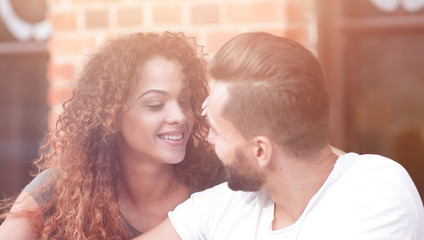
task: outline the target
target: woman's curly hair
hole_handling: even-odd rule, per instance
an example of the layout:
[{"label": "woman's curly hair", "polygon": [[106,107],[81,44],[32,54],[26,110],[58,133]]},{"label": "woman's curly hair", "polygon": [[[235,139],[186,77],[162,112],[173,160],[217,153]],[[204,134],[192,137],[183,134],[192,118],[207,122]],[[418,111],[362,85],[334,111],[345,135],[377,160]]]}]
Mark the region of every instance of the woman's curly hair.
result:
[{"label": "woman's curly hair", "polygon": [[145,62],[156,56],[177,60],[181,63],[186,83],[192,94],[191,105],[196,119],[193,131],[188,141],[185,159],[175,166],[176,175],[184,184],[197,186],[199,190],[206,187],[211,170],[210,151],[205,141],[207,127],[204,118],[200,116],[201,105],[208,93],[208,84],[206,78],[206,63],[202,49],[193,38],[186,37],[183,33],[164,32],[160,34],[156,33],[137,33],[116,39],[101,47],[92,53],[77,79],[77,84],[70,99],[64,103],[64,112],[59,116],[55,131],[49,134],[46,144],[40,148],[40,158],[34,162],[40,171],[49,168],[55,169],[52,180],[54,187],[53,200],[42,209],[48,214],[39,230],[41,239],[128,239],[128,231],[125,222],[120,213],[119,202],[119,195],[121,184],[119,153],[117,143],[118,127],[127,97],[136,84],[136,73],[142,69]]}]

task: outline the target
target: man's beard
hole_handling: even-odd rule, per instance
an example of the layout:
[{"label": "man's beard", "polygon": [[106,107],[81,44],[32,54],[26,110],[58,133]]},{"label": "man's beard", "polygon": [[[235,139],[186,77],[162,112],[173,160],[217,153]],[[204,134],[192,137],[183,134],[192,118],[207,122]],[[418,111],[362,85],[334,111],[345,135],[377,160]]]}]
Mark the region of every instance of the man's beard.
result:
[{"label": "man's beard", "polygon": [[264,183],[264,175],[256,171],[250,164],[246,155],[238,148],[235,153],[235,158],[233,163],[225,166],[227,172],[229,177],[228,182],[228,187],[235,191],[241,190],[242,191],[259,191]]}]

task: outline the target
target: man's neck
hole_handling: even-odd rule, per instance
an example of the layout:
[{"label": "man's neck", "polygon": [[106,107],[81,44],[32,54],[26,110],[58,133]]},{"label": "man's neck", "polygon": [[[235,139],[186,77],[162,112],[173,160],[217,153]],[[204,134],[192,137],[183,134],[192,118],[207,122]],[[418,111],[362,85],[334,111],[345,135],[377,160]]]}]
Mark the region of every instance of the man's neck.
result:
[{"label": "man's neck", "polygon": [[312,159],[296,159],[285,156],[277,156],[274,169],[270,174],[264,187],[275,203],[273,229],[280,229],[288,226],[297,221],[304,211],[310,200],[318,191],[322,186],[330,174],[337,159],[337,155],[332,152],[329,146],[318,153],[316,158]]}]

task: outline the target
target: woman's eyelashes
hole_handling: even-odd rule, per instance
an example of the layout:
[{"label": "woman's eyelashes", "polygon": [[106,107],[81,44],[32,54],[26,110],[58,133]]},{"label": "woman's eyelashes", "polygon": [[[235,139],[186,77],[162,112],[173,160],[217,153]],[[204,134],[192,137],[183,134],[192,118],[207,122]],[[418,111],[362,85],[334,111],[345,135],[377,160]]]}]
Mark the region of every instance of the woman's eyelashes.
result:
[{"label": "woman's eyelashes", "polygon": [[161,101],[151,101],[153,102],[148,102],[146,105],[147,108],[152,111],[157,111],[161,110],[164,106],[164,103]]},{"label": "woman's eyelashes", "polygon": [[172,102],[175,101],[182,110],[187,111],[191,111],[192,109],[191,94],[184,94],[182,95],[181,95],[177,98],[168,97],[164,96],[160,98],[155,98],[157,97],[151,98],[146,98],[142,100],[142,105],[146,108],[151,111],[159,111],[166,107],[166,105],[172,106]]},{"label": "woman's eyelashes", "polygon": [[[161,101],[152,101],[154,102],[149,102],[145,104],[145,106],[148,110],[155,111],[159,111],[163,109],[165,105],[165,102]],[[178,104],[181,108],[182,109],[186,111],[191,110],[191,103],[189,99],[183,99],[178,101]]]}]

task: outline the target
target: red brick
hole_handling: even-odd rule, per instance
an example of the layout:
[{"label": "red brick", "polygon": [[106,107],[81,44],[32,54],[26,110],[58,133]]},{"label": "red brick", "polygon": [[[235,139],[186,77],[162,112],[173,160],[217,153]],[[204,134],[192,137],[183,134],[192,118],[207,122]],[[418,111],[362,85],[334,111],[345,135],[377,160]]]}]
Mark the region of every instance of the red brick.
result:
[{"label": "red brick", "polygon": [[108,12],[105,8],[105,10],[88,10],[86,13],[86,25],[88,29],[102,28],[106,28],[109,26],[108,21]]},{"label": "red brick", "polygon": [[67,55],[76,55],[80,56],[86,54],[86,52],[90,51],[95,47],[96,41],[94,37],[88,37],[90,36],[82,37],[71,37],[63,38],[54,37],[54,36],[50,39],[49,44],[49,51],[55,55],[61,56],[62,55],[66,56]]},{"label": "red brick", "polygon": [[284,34],[285,37],[289,38],[298,42],[305,46],[306,46],[310,45],[309,38],[309,32],[307,28],[305,27],[299,27],[295,28],[288,28]]},{"label": "red brick", "polygon": [[117,16],[118,26],[134,26],[141,25],[143,22],[143,9],[141,8],[127,8],[123,9],[119,9],[117,13]]},{"label": "red brick", "polygon": [[71,0],[71,4],[92,3],[110,3],[123,1],[121,0]]},{"label": "red brick", "polygon": [[193,6],[191,9],[191,20],[193,24],[211,24],[218,23],[219,21],[219,9],[217,5],[215,4],[204,4],[206,5],[201,5]]},{"label": "red brick", "polygon": [[232,31],[223,31],[219,32],[214,32],[207,34],[207,52],[211,53],[216,52],[217,52],[222,45],[232,38],[238,34],[238,32]]},{"label": "red brick", "polygon": [[72,95],[72,89],[71,87],[61,86],[60,87],[56,86],[50,86],[48,90],[47,103],[48,101],[49,106],[53,106],[58,104],[62,104],[64,101],[69,99]]},{"label": "red brick", "polygon": [[52,23],[53,27],[55,30],[56,31],[64,31],[75,30],[77,27],[76,19],[76,15],[75,12],[64,12],[66,13],[51,14],[50,16],[50,20]]},{"label": "red brick", "polygon": [[245,3],[231,4],[227,4],[227,17],[230,22],[242,23],[243,22],[262,22],[279,21],[283,19],[280,19],[279,10],[280,6],[277,1],[266,1],[262,2]]},{"label": "red brick", "polygon": [[55,64],[51,62],[48,65],[48,81],[52,81],[56,78],[61,78],[69,80],[72,80],[74,76],[75,70],[75,69],[74,65],[70,64]]},{"label": "red brick", "polygon": [[[114,32],[105,32],[103,35],[103,44],[106,43],[107,43],[116,39],[122,36],[124,34],[120,32],[116,32],[116,31]],[[142,31],[141,29],[140,31]]]},{"label": "red brick", "polygon": [[175,6],[162,6],[154,7],[153,10],[153,22],[156,23],[177,24],[181,24],[182,20],[182,10],[181,6],[177,5]]},{"label": "red brick", "polygon": [[312,10],[308,4],[303,1],[293,0],[291,0],[286,2],[286,20],[289,22],[302,22],[309,21],[309,15],[311,10]]}]

